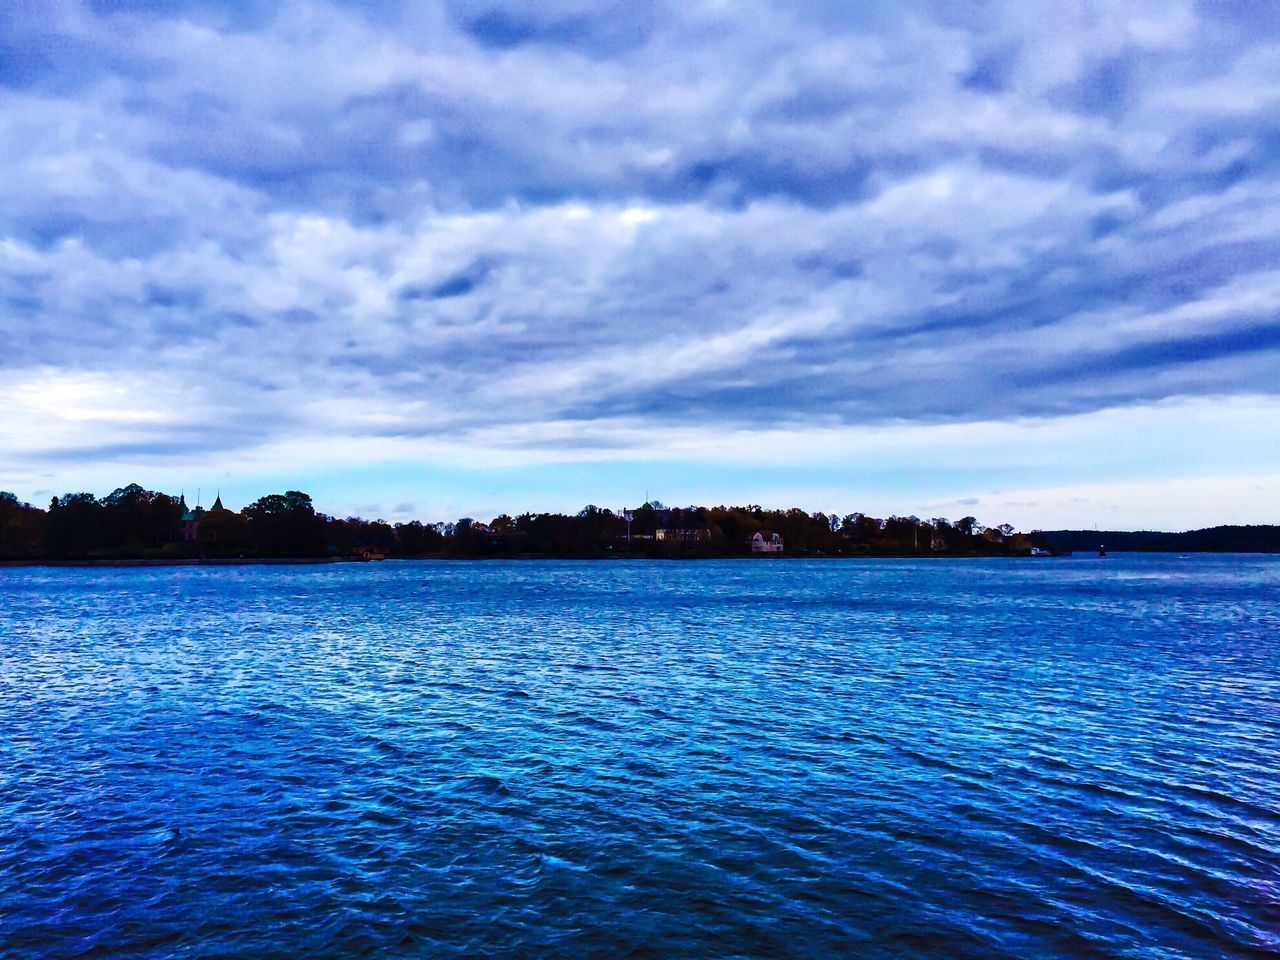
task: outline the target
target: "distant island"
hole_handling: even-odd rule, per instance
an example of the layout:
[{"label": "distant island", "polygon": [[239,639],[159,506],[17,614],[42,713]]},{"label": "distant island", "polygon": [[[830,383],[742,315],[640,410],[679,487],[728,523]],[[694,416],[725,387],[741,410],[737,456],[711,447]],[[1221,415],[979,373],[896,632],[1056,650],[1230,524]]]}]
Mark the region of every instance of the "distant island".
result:
[{"label": "distant island", "polygon": [[388,558],[615,557],[659,558],[925,556],[1019,556],[1087,550],[1106,544],[1109,550],[1280,552],[1280,526],[1219,527],[1180,534],[1112,531],[1017,531],[1009,524],[986,526],[973,517],[957,519],[812,513],[799,509],[766,509],[758,505],[672,508],[656,501],[617,510],[588,505],[575,514],[541,513],[505,514],[484,522],[469,518],[433,523],[337,518],[317,511],[310,496],[298,490],[266,495],[237,511],[225,507],[219,494],[211,507],[189,506],[184,495],[173,496],[131,484],[100,498],[87,492],[53,498],[46,509],[22,502],[12,493],[0,492],[0,563],[145,563],[368,560]]},{"label": "distant island", "polygon": [[1176,553],[1207,552],[1271,553],[1280,552],[1280,525],[1225,525],[1183,532],[1070,530],[1036,531],[1033,536],[1049,548],[1060,551],[1095,550],[1102,543],[1109,550],[1128,552],[1172,552]]}]

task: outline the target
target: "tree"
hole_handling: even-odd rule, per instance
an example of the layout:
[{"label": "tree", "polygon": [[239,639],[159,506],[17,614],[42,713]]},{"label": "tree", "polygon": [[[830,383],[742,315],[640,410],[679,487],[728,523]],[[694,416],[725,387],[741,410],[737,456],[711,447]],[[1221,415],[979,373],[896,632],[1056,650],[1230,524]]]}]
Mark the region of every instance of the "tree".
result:
[{"label": "tree", "polygon": [[444,538],[438,528],[432,525],[425,525],[418,521],[412,521],[407,523],[397,524],[395,530],[397,545],[397,552],[403,555],[414,556],[443,550]]},{"label": "tree", "polygon": [[47,552],[55,558],[83,557],[102,546],[102,506],[95,496],[89,493],[64,494],[52,500],[45,520],[45,539]]},{"label": "tree", "polygon": [[242,550],[249,545],[249,522],[244,516],[225,509],[212,509],[203,516],[197,529],[197,541],[204,551],[216,554],[227,554]]},{"label": "tree", "polygon": [[472,556],[481,554],[487,544],[484,538],[484,529],[482,525],[478,525],[474,519],[469,517],[463,517],[453,523],[450,540],[450,548],[452,552],[466,556]]},{"label": "tree", "polygon": [[148,490],[135,483],[115,490],[100,501],[102,509],[102,527],[100,534],[103,545],[118,552],[123,551],[138,553],[148,548],[159,547],[173,539],[181,521],[182,508],[177,500],[165,494]]},{"label": "tree", "polygon": [[251,548],[256,552],[268,555],[299,556],[322,556],[327,545],[325,529],[327,519],[316,514],[310,496],[299,491],[288,491],[284,494],[270,494],[257,500],[242,512],[249,523],[249,539]]},{"label": "tree", "polygon": [[0,490],[0,559],[34,559],[42,555],[45,512],[24,502],[20,502],[15,494]]}]

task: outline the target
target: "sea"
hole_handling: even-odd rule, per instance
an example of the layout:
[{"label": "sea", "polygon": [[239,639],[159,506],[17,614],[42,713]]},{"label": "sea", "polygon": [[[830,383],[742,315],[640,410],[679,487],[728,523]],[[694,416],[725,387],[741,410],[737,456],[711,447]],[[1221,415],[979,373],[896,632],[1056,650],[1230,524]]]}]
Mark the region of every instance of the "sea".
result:
[{"label": "sea", "polygon": [[313,566],[0,569],[0,957],[7,958],[961,958],[1256,958],[1280,956],[1280,557],[1119,555],[1040,559],[383,562]]}]

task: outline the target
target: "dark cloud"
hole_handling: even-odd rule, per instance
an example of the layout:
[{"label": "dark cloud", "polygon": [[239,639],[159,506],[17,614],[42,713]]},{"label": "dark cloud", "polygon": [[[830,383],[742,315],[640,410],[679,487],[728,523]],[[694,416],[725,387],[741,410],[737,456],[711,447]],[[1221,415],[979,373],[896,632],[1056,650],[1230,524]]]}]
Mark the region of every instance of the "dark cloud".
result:
[{"label": "dark cloud", "polygon": [[997,94],[1008,90],[1013,80],[1014,70],[1017,64],[1018,47],[1013,46],[977,54],[977,58],[971,69],[962,77],[962,84],[964,88],[986,94]]},{"label": "dark cloud", "polygon": [[632,0],[616,0],[601,3],[551,2],[534,5],[522,4],[518,5],[471,0],[454,0],[449,7],[458,24],[482,46],[506,49],[531,44],[545,44],[598,55],[618,54],[642,45],[655,29],[658,16],[653,4]]},{"label": "dark cloud", "polygon": [[486,279],[493,267],[492,263],[486,260],[480,260],[438,282],[425,285],[409,285],[400,290],[399,295],[402,300],[447,299],[466,296],[474,291]]}]

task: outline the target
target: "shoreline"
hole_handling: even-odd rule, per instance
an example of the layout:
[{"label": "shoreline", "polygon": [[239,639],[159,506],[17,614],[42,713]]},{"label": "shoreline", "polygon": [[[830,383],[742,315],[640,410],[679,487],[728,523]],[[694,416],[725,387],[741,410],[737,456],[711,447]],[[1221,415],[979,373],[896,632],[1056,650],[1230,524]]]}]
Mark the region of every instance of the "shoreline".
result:
[{"label": "shoreline", "polygon": [[116,559],[99,558],[60,560],[0,560],[0,568],[35,567],[167,567],[190,566],[239,566],[262,565],[317,565],[376,562],[353,557],[325,558],[189,558],[167,559],[120,558]]},{"label": "shoreline", "polygon": [[177,559],[97,558],[59,560],[0,560],[0,568],[39,567],[103,568],[286,565],[314,565],[351,564],[416,561],[475,562],[521,561],[631,562],[635,561],[680,562],[736,561],[777,562],[808,560],[913,559],[944,560],[997,558],[1020,559],[1042,559],[1019,554],[915,554],[879,553],[875,554],[821,555],[788,555],[686,556],[653,557],[642,555],[620,555],[608,556],[529,554],[489,556],[466,556],[439,554],[391,557],[372,560],[359,557],[291,558],[181,558]]},{"label": "shoreline", "polygon": [[[1005,553],[973,554],[922,553],[918,554],[886,553],[835,555],[769,555],[654,557],[639,555],[598,556],[529,554],[496,556],[464,556],[436,554],[394,557],[372,560],[360,557],[289,557],[142,559],[138,558],[53,560],[0,560],[0,569],[37,567],[58,568],[147,568],[156,567],[303,566],[418,561],[471,562],[531,561],[618,562],[648,561],[667,562],[755,561],[760,562],[864,560],[964,560],[995,559],[1026,560],[1072,560],[1072,555],[1044,557]],[[1186,556],[1193,555],[1246,556],[1275,556],[1277,552],[1265,551],[1108,551],[1112,555]],[[1073,558],[1088,560],[1102,559],[1089,552],[1083,552]]]}]

